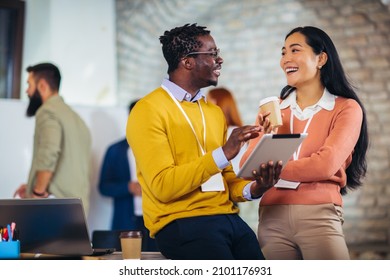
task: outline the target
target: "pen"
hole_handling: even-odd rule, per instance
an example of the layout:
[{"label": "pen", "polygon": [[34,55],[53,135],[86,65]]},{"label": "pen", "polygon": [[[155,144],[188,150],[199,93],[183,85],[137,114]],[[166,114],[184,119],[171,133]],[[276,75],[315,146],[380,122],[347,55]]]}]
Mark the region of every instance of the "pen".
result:
[{"label": "pen", "polygon": [[8,239],[8,234],[7,229],[5,226],[3,229],[2,235],[2,239],[3,241],[7,241]]},{"label": "pen", "polygon": [[11,231],[12,239],[13,241],[15,237],[14,233],[16,225],[15,221],[14,223],[13,221],[11,224]]},{"label": "pen", "polygon": [[12,234],[11,227],[8,223],[7,227],[8,235],[8,242],[12,241]]},{"label": "pen", "polygon": [[19,233],[18,229],[15,229],[13,233],[13,241],[19,240]]}]

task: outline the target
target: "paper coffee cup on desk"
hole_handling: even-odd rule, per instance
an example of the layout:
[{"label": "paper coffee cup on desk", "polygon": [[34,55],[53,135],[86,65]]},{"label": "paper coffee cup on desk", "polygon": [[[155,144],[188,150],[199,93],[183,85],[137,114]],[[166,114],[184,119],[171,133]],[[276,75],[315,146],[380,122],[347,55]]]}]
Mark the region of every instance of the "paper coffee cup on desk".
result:
[{"label": "paper coffee cup on desk", "polygon": [[262,99],[259,104],[259,112],[263,114],[267,112],[271,112],[271,113],[268,117],[273,127],[278,127],[282,125],[283,124],[282,119],[279,101],[279,98],[275,96],[273,96]]},{"label": "paper coffee cup on desk", "polygon": [[131,231],[121,232],[120,236],[119,236],[121,244],[122,253],[123,259],[141,259],[142,235],[142,231],[138,231],[134,230],[135,231]]}]

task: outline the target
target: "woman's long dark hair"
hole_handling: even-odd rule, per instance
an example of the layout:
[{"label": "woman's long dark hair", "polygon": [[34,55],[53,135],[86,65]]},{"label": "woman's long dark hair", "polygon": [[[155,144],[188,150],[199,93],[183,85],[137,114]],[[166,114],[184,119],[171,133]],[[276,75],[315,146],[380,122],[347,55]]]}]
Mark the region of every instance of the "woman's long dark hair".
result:
[{"label": "woman's long dark hair", "polygon": [[[306,42],[313,50],[317,55],[323,52],[327,53],[328,59],[326,64],[321,69],[321,81],[324,86],[331,94],[355,100],[361,107],[363,114],[363,118],[359,137],[354,149],[351,165],[346,169],[347,181],[347,188],[341,188],[341,194],[346,194],[348,188],[353,190],[362,185],[362,179],[365,175],[367,170],[366,154],[369,141],[367,127],[366,112],[364,107],[347,78],[344,71],[336,49],[331,39],[325,32],[318,28],[310,26],[303,27],[298,27],[289,32],[284,39],[286,39],[291,35],[298,32],[305,36]],[[288,85],[283,88],[280,95],[281,99],[285,99],[295,88]]]}]

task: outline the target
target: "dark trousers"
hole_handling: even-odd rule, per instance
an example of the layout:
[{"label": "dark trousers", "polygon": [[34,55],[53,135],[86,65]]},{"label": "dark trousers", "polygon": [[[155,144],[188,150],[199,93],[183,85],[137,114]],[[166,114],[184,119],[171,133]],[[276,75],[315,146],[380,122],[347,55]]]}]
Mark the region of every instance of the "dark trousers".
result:
[{"label": "dark trousers", "polygon": [[232,260],[236,259],[243,260],[251,260],[264,259],[256,236],[252,229],[236,214],[230,214],[226,215],[219,215],[203,216],[178,219],[170,223],[157,233],[156,240],[161,253],[166,257],[170,259],[185,260],[205,260],[209,259],[220,260]]}]

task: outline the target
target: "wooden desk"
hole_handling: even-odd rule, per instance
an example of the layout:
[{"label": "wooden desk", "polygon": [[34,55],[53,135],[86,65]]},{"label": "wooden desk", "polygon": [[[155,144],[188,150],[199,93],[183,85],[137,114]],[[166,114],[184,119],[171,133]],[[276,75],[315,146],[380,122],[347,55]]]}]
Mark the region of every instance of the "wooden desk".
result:
[{"label": "wooden desk", "polygon": [[[122,252],[115,252],[111,254],[109,254],[98,256],[83,256],[82,259],[87,260],[123,260],[122,256]],[[141,260],[168,260],[159,252],[141,252]]]},{"label": "wooden desk", "polygon": [[[111,254],[102,255],[98,256],[63,256],[59,255],[39,254],[39,255],[31,253],[21,253],[21,259],[31,259],[29,260],[36,259],[36,260],[43,259],[69,259],[78,260],[76,259],[85,260],[123,260],[122,257],[122,252],[115,252]],[[142,252],[141,255],[141,260],[166,260],[166,258],[159,252]]]}]

